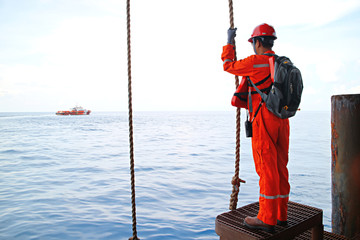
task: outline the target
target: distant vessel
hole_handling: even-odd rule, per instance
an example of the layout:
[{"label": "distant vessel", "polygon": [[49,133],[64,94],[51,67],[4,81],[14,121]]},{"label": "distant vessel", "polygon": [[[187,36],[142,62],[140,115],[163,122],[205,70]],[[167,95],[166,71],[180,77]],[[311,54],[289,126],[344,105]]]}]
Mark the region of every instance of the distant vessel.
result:
[{"label": "distant vessel", "polygon": [[56,115],[89,115],[91,111],[92,110],[87,110],[83,108],[80,106],[75,106],[75,107],[68,111],[58,111],[57,110]]}]

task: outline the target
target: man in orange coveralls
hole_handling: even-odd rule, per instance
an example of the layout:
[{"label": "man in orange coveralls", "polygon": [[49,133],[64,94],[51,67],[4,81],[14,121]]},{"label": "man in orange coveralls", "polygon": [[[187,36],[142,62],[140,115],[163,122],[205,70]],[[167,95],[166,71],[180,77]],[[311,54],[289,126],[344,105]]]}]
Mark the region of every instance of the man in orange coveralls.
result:
[{"label": "man in orange coveralls", "polygon": [[[259,182],[260,190],[259,205],[260,207],[257,217],[245,217],[244,224],[248,227],[254,229],[260,229],[269,232],[273,232],[275,224],[282,225],[287,225],[287,205],[289,197],[290,187],[288,180],[288,172],[287,168],[289,143],[289,123],[288,119],[281,119],[277,117],[267,109],[260,96],[253,87],[248,87],[251,92],[251,98],[248,98],[246,108],[250,109],[259,109],[257,115],[250,111],[250,120],[253,121],[252,126],[253,130],[252,144],[252,148],[256,171],[260,178]],[[251,37],[248,41],[252,43],[255,54],[238,61],[234,61],[234,38],[236,34],[236,29],[228,29],[228,44],[224,46],[222,56],[224,70],[234,75],[243,76],[242,84],[252,85],[243,80],[249,77],[260,90],[267,92],[272,83],[272,79],[270,75],[269,59],[274,60],[271,56],[263,54],[276,54],[272,50],[274,40],[277,38],[274,28],[267,24],[261,24],[255,28]]]}]

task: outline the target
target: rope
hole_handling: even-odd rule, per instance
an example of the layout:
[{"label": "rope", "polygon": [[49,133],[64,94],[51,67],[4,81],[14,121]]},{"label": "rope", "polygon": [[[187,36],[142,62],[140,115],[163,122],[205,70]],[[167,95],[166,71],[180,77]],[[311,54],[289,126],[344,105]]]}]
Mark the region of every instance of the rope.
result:
[{"label": "rope", "polygon": [[134,154],[133,133],[133,129],[132,106],[132,91],[131,84],[132,86],[131,75],[131,43],[130,20],[130,0],[127,0],[127,48],[128,70],[128,98],[129,120],[129,131],[130,153],[130,162],[131,184],[131,192],[132,214],[132,224],[133,236],[128,239],[131,240],[139,240],[137,236],[136,223],[136,215],[135,192],[135,187]]},{"label": "rope", "polygon": [[[233,186],[231,196],[229,209],[234,211],[237,207],[239,189],[240,187],[240,182],[244,183],[246,182],[239,178],[239,174],[240,168],[239,169],[240,161],[240,117],[241,115],[240,108],[237,108],[236,113],[236,143],[235,156],[236,154],[235,161],[235,173],[233,177],[231,182]],[[230,28],[234,28],[233,6],[233,1],[229,0],[229,10],[230,24]],[[237,89],[239,85],[239,79],[237,75],[235,75],[235,89]],[[237,60],[236,53],[236,49],[235,52],[235,56],[234,60],[236,61]],[[235,44],[235,39],[234,41],[234,46]]]}]

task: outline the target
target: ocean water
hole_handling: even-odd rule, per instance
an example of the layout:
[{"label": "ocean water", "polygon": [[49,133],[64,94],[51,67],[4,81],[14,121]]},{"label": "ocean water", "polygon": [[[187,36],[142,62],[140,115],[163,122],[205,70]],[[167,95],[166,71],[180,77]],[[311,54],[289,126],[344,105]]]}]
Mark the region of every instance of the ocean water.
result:
[{"label": "ocean water", "polygon": [[[0,239],[127,239],[132,236],[131,203],[129,162],[128,119],[126,112],[95,112],[88,116],[57,116],[53,113],[0,113]],[[214,230],[216,216],[227,211],[232,188],[231,179],[234,173],[235,112],[134,112],[134,128],[136,187],[137,232],[140,239],[219,239]],[[300,112],[291,119],[289,172],[291,188],[290,200],[323,209],[325,230],[331,231],[331,185],[330,112]],[[241,131],[241,152],[240,177],[248,181],[240,187],[238,207],[258,200],[258,180],[251,155],[251,142]],[[244,115],[241,121],[243,127]]]}]

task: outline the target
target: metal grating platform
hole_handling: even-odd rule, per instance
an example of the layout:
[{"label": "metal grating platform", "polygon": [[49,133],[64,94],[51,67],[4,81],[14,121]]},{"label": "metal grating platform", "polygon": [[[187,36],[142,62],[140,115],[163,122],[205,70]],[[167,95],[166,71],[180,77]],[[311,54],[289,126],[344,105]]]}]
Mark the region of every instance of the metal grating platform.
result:
[{"label": "metal grating platform", "polygon": [[[244,226],[243,222],[246,216],[256,216],[259,209],[259,203],[257,202],[220,215],[216,217],[215,232],[219,235],[221,240],[227,240],[242,239],[246,240],[265,239],[269,240],[272,239],[282,240],[295,239],[299,240],[304,239],[323,239],[323,227],[322,222],[323,214],[322,210],[312,207],[289,201],[288,206],[288,225],[284,227],[278,226],[275,227],[275,233],[271,234],[260,230],[252,230]],[[324,237],[334,236],[336,238],[325,238],[328,239],[346,239],[341,236],[325,232]]]},{"label": "metal grating platform", "polygon": [[[343,236],[337,234],[331,233],[324,231],[323,235],[323,239],[326,240],[349,240],[349,239]],[[310,240],[312,237],[311,230],[309,230],[304,233],[294,238],[294,240]],[[351,240],[353,240],[352,238]]]}]

